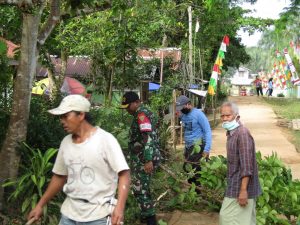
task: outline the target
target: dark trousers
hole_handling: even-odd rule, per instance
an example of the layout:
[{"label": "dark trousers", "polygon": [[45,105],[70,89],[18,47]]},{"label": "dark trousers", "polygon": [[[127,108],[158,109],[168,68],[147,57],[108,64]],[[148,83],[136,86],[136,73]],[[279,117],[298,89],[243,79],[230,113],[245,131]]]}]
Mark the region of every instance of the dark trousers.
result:
[{"label": "dark trousers", "polygon": [[273,89],[268,89],[268,96],[272,96]]},{"label": "dark trousers", "polygon": [[[204,145],[200,145],[200,149],[201,149],[199,153],[193,153],[194,145],[193,146],[187,147],[186,146],[184,154],[185,160],[183,167],[183,170],[187,173],[189,172],[189,168],[192,168],[190,169],[194,170],[195,175],[192,177],[188,179],[188,181],[191,185],[193,183],[197,186],[201,185],[199,179],[201,176],[199,172],[201,171],[200,160],[202,158],[202,154],[204,149]],[[189,165],[191,166],[188,166]]]},{"label": "dark trousers", "polygon": [[262,87],[256,87],[257,95],[258,97],[259,95],[260,93],[263,97]]}]

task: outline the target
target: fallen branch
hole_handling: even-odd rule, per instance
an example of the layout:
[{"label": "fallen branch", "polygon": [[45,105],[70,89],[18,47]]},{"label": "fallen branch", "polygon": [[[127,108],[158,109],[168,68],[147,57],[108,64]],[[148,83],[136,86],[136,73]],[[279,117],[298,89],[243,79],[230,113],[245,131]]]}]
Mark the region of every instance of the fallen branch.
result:
[{"label": "fallen branch", "polygon": [[[200,191],[200,195],[205,198],[206,197],[212,195],[210,196],[214,196],[219,195],[219,196],[214,198],[215,201],[219,203],[222,203],[223,200],[222,199],[216,190],[213,190],[213,193],[211,190],[207,190],[207,189],[203,187],[195,186],[195,189]],[[186,181],[184,180],[179,179],[172,171],[165,166],[161,164],[160,165],[159,167],[167,173],[173,178],[177,181],[184,185],[188,187],[192,187],[192,185]],[[209,202],[203,199],[202,201],[207,204],[209,204]]]},{"label": "fallen branch", "polygon": [[31,218],[25,225],[29,225],[33,224],[36,220],[35,218]]}]

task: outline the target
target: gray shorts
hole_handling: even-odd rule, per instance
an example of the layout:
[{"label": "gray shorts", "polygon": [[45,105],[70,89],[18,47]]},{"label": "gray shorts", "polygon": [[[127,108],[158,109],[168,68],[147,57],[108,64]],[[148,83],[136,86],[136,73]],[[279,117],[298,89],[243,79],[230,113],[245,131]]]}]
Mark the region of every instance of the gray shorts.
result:
[{"label": "gray shorts", "polygon": [[63,215],[62,215],[60,220],[59,225],[107,225],[107,222],[108,218],[106,217],[98,220],[87,222],[79,222],[72,220],[67,217]]}]

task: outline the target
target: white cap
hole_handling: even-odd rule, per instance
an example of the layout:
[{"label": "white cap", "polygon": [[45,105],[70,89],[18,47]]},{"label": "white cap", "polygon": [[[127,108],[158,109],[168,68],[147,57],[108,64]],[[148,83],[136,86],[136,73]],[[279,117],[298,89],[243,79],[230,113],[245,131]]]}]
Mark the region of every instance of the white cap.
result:
[{"label": "white cap", "polygon": [[90,103],[86,98],[81,95],[69,95],[65,97],[64,97],[59,106],[56,108],[47,111],[50,113],[54,115],[61,115],[72,111],[85,112],[89,112],[91,104]]}]

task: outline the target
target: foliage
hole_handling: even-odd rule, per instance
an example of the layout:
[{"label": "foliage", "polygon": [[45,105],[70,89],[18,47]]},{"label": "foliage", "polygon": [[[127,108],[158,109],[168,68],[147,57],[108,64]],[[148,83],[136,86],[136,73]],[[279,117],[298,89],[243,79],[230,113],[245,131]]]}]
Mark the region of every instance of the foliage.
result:
[{"label": "foliage", "polygon": [[[228,95],[228,87],[225,85],[219,85],[217,89],[216,98],[216,102],[213,103],[215,104],[214,107],[217,108],[219,106],[227,99]],[[215,97],[215,96],[208,95],[206,101],[206,108],[212,108],[213,106],[212,100],[213,101]]]},{"label": "foliage", "polygon": [[288,119],[296,119],[300,118],[300,102],[294,99],[290,99],[286,98],[285,99],[277,98],[264,98],[264,99],[267,103],[271,105],[275,112],[275,113],[281,117]]},{"label": "foliage", "polygon": [[11,41],[18,43],[20,43],[21,31],[21,25],[22,19],[21,12],[17,7],[13,7],[6,5],[0,5],[0,36],[1,36]]},{"label": "foliage", "polygon": [[[23,158],[25,163],[21,165],[19,178],[15,179],[11,179],[4,183],[3,187],[13,187],[14,191],[10,195],[9,200],[21,202],[21,213],[26,215],[30,210],[34,208],[39,200],[46,189],[48,183],[49,183],[52,172],[53,163],[51,162],[57,151],[56,149],[50,148],[43,153],[38,149],[34,149],[25,144],[24,143],[22,151],[23,153]],[[57,224],[57,218],[54,216],[58,214],[60,205],[58,200],[62,198],[59,196],[50,202],[48,206],[44,207],[44,213],[43,224]]]},{"label": "foliage", "polygon": [[53,147],[58,148],[62,138],[66,135],[61,125],[58,117],[50,114],[47,110],[52,108],[57,107],[60,98],[53,101],[51,101],[45,97],[41,96],[33,96],[31,100],[31,106],[28,125],[28,129],[27,136],[26,140],[27,144],[33,148],[47,149]]},{"label": "foliage", "polygon": [[[289,120],[296,119],[300,118],[300,102],[294,99],[286,98],[264,98],[265,101],[272,106],[273,109],[278,117],[284,118]],[[298,131],[291,131],[292,137],[292,142],[295,146],[298,152],[300,151],[300,132]]]},{"label": "foliage", "polygon": [[278,95],[277,93],[277,97],[285,97],[283,93],[279,93]]},{"label": "foliage", "polygon": [[8,65],[8,59],[6,55],[7,49],[6,45],[1,39],[0,41],[0,69],[1,73],[0,80],[0,125],[2,128],[0,132],[0,146],[2,146],[3,141],[5,137],[5,133],[8,126],[9,118],[10,98],[8,97],[10,82],[10,71]]},{"label": "foliage", "polygon": [[111,108],[107,107],[107,108],[104,107],[92,110],[91,114],[94,120],[94,124],[100,127],[106,131],[112,133],[117,139],[122,149],[126,151],[128,147],[128,137],[129,129],[131,122],[132,119],[130,115],[123,110],[116,108],[111,107]]},{"label": "foliage", "polygon": [[[137,57],[137,49],[142,48],[173,47],[182,47],[183,61],[186,61],[187,45],[187,8],[191,1],[157,1],[143,0],[138,2],[124,1],[115,1],[110,9],[103,12],[96,12],[90,13],[83,17],[65,18],[51,40],[52,45],[47,47],[50,54],[57,54],[57,50],[61,49],[71,55],[89,55],[92,59],[91,83],[97,84],[100,93],[108,94],[112,78],[114,87],[122,89],[126,87],[135,87],[141,75],[136,69],[140,63]],[[235,37],[237,32],[242,26],[246,29],[260,29],[265,26],[269,25],[270,21],[261,19],[250,18],[242,19],[248,11],[236,5],[239,1],[205,1],[195,0],[193,4],[193,25],[198,18],[201,22],[201,27],[199,33],[195,33],[194,42],[196,47],[194,54],[195,62],[199,62],[200,48],[205,80],[209,79],[212,65],[218,51],[222,37],[226,34],[230,36],[231,42],[224,64],[224,70],[229,66],[239,67],[237,66],[250,60],[239,40]],[[200,70],[198,63],[196,63],[196,77],[199,78]]]},{"label": "foliage", "polygon": [[[263,191],[263,195],[258,198],[257,203],[257,220],[258,224],[289,224],[292,219],[292,216],[298,218],[299,222],[300,220],[299,214],[300,210],[299,204],[300,202],[300,181],[293,181],[292,178],[291,170],[286,168],[283,163],[277,156],[274,152],[271,156],[267,157],[263,161],[260,154],[257,154],[257,159],[259,166],[259,170],[260,182]],[[279,215],[285,215],[286,218],[279,217]]]},{"label": "foliage", "polygon": [[[275,51],[279,50],[281,53],[284,48],[288,48],[290,41],[297,40],[300,35],[298,27],[299,27],[299,20],[300,4],[298,0],[292,0],[289,7],[285,8],[283,13],[280,14],[280,18],[274,22],[276,28],[269,29],[264,31],[263,35],[259,43],[259,47],[253,47],[247,50],[247,54],[251,55],[251,59],[250,63],[246,66],[256,72],[258,72],[262,70],[266,71],[271,70],[276,59]],[[291,57],[293,57],[292,50],[290,53]],[[299,68],[297,68],[297,64],[295,64],[297,70],[299,71]]]},{"label": "foliage", "polygon": [[125,224],[137,225],[139,224],[140,210],[137,202],[132,192],[130,192],[127,199],[125,209]]},{"label": "foliage", "polygon": [[158,90],[152,93],[149,99],[149,105],[152,111],[156,112],[160,112],[169,111],[169,108],[172,103],[172,99],[173,90],[182,85],[180,78],[178,78],[175,73],[174,75],[168,78]]}]

